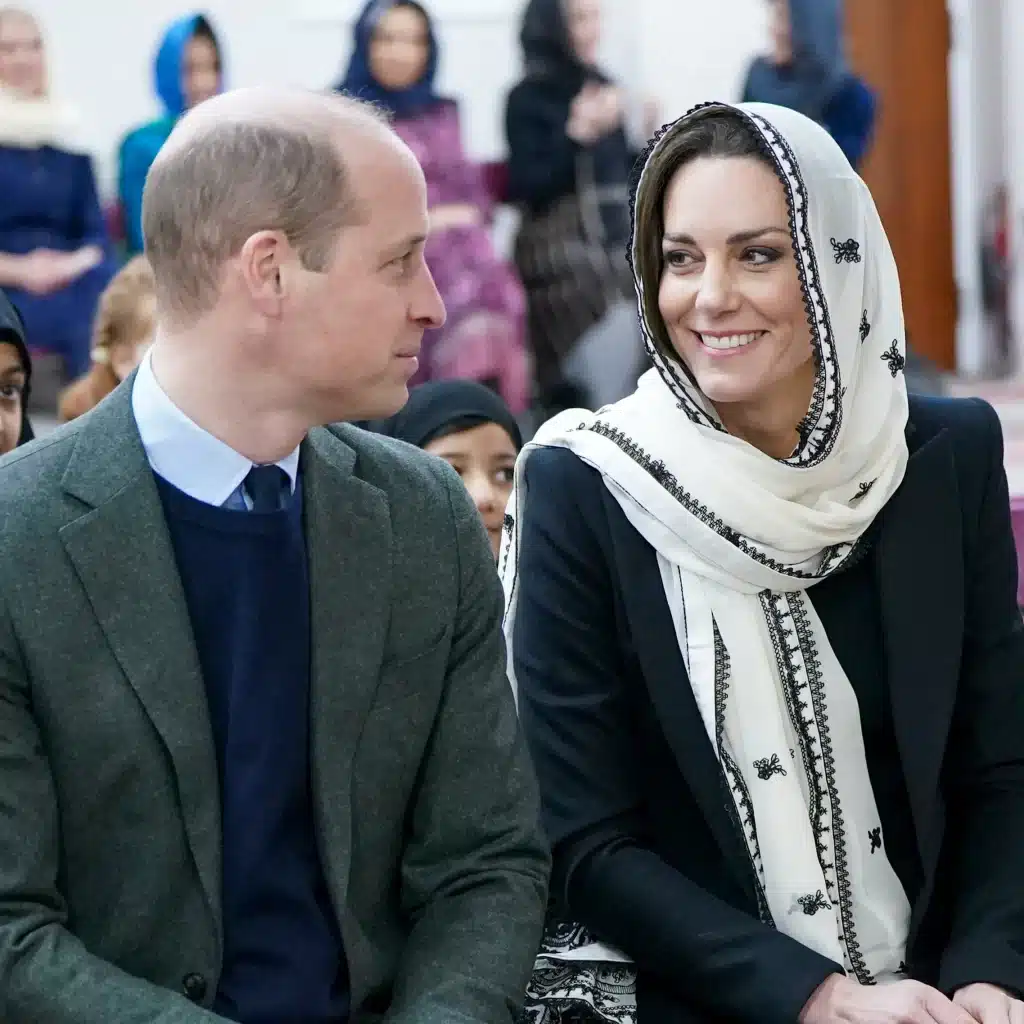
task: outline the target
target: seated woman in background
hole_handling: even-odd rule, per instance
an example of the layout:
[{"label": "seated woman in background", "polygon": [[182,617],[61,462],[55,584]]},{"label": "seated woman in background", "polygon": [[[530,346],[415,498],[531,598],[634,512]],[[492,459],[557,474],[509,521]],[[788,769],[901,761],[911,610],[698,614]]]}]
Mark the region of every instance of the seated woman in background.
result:
[{"label": "seated woman in background", "polygon": [[493,207],[479,167],[468,159],[462,145],[458,107],[454,101],[440,97],[433,88],[438,65],[438,44],[426,9],[411,0],[370,0],[355,27],[353,53],[344,79],[337,88],[357,97],[376,102],[394,114],[393,127],[419,159],[427,181],[431,228],[425,256],[448,312],[445,326],[426,333],[419,374],[413,381],[460,378],[482,381],[495,387],[516,414],[525,410],[530,402],[532,382],[525,340],[525,302],[522,286],[512,269],[496,254],[488,227]]},{"label": "seated woman in background", "polygon": [[604,1022],[764,1024],[1003,1024],[1024,1019],[1024,691],[1024,628],[1016,598],[1016,565],[999,419],[985,402],[906,395],[904,325],[897,267],[871,195],[825,129],[797,112],[775,106],[711,104],[670,125],[648,156],[637,188],[632,255],[653,368],[633,395],[595,415],[574,410],[546,425],[518,461],[504,569],[511,676],[538,777],[554,860],[552,892],[562,914],[580,925],[551,931],[531,988],[531,1002],[554,1011],[585,1001]]},{"label": "seated woman in background", "polygon": [[65,376],[74,377],[88,366],[90,326],[98,297],[115,270],[105,222],[99,203],[91,159],[71,142],[75,117],[50,97],[41,31],[33,15],[15,8],[0,9],[0,285],[17,305],[34,348],[60,356]]},{"label": "seated woman in background", "polygon": [[843,0],[767,0],[770,11],[771,50],[768,56],[756,58],[749,69],[743,95],[744,102],[766,102],[794,109],[821,123],[837,142],[854,168],[858,169],[869,148],[876,119],[877,101],[874,93],[862,79],[850,71],[844,57]]},{"label": "seated woman in background", "polygon": [[[628,180],[636,155],[626,136],[624,93],[597,65],[601,26],[600,0],[530,0],[523,17],[520,39],[525,61],[525,78],[514,87],[507,100],[506,120],[510,199],[521,206],[523,218],[515,243],[515,261],[526,289],[528,308],[528,333],[543,407],[564,407],[567,384],[564,363],[583,334],[634,293],[625,255],[629,229]],[[621,344],[633,348],[632,370],[619,397],[632,389],[641,365],[641,342],[633,314],[626,319],[632,328]]]},{"label": "seated woman in background", "polygon": [[120,270],[101,297],[94,324],[91,355],[92,365],[88,372],[68,387],[60,397],[59,414],[61,421],[67,422],[89,411],[107,396],[138,366],[152,342],[156,323],[156,302],[152,269],[144,256],[135,256]]},{"label": "seated woman in background", "polygon": [[123,217],[126,251],[129,256],[143,251],[141,222],[143,186],[150,166],[182,114],[204,100],[220,92],[223,86],[223,57],[220,43],[209,19],[201,14],[191,14],[177,20],[168,28],[159,48],[154,63],[155,90],[164,108],[163,115],[131,131],[122,141],[119,152],[119,175],[118,188]]},{"label": "seated woman in background", "polygon": [[33,434],[27,411],[31,379],[31,360],[25,337],[24,327],[19,314],[0,290],[0,455],[7,454],[18,446],[32,440]]},{"label": "seated woman in background", "polygon": [[399,413],[369,427],[379,433],[402,440],[448,461],[461,477],[480,514],[496,557],[500,548],[505,510],[511,492],[515,462],[522,445],[521,433],[515,418],[501,398],[494,391],[474,381],[450,380],[429,382],[411,390],[408,402]]}]

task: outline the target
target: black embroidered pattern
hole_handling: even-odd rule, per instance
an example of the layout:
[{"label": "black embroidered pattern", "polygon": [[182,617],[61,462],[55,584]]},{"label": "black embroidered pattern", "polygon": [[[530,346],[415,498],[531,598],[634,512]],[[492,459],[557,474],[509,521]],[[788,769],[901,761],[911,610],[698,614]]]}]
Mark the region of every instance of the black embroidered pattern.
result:
[{"label": "black embroidered pattern", "polygon": [[842,242],[833,237],[830,240],[834,253],[836,263],[860,263],[862,259],[860,252],[860,243],[852,238]]},{"label": "black embroidered pattern", "polygon": [[765,782],[777,775],[784,776],[789,774],[781,764],[778,754],[773,754],[770,759],[766,758],[759,759],[754,761],[753,765],[757,772],[758,778]]},{"label": "black embroidered pattern", "polygon": [[809,916],[813,916],[821,910],[826,910],[831,909],[831,905],[821,890],[817,890],[815,894],[808,894],[798,897],[797,902],[805,915]]},{"label": "black embroidered pattern", "polygon": [[734,823],[744,840],[754,871],[760,918],[764,924],[774,925],[764,888],[764,872],[751,799],[744,779],[729,751],[725,739],[725,719],[731,668],[729,655],[716,624],[712,624],[715,658],[715,711],[716,747],[725,779],[733,798],[727,801],[727,806]]},{"label": "black embroidered pattern", "polygon": [[864,482],[859,483],[858,489],[852,500],[857,501],[866,496],[870,491],[876,482],[876,480]]},{"label": "black embroidered pattern", "polygon": [[[791,720],[796,734],[808,782],[809,818],[830,900],[839,907],[840,941],[859,983],[869,985],[875,983],[861,952],[852,915],[852,898],[844,822],[836,788],[835,765],[824,699],[824,686],[820,663],[803,593],[783,594],[764,592],[761,597]],[[827,839],[831,832],[833,861],[828,860],[829,846]]]},{"label": "black embroidered pattern", "polygon": [[867,318],[867,311],[865,310],[862,315],[862,318],[859,329],[861,343],[865,342],[870,332],[871,328]]},{"label": "black embroidered pattern", "polygon": [[614,443],[618,448],[652,476],[683,508],[758,563],[790,578],[806,580],[822,580],[855,554],[860,543],[836,545],[823,551],[822,561],[816,572],[809,572],[781,563],[756,547],[747,539],[728,526],[706,506],[699,502],[681,486],[677,478],[659,461],[653,460],[643,448],[621,431],[599,418],[590,424],[582,424],[581,428],[586,429]]},{"label": "black embroidered pattern", "polygon": [[892,377],[895,379],[900,372],[904,371],[906,364],[905,358],[898,348],[898,341],[894,339],[888,349],[881,355],[881,359],[887,363]]},{"label": "black embroidered pattern", "polygon": [[506,535],[511,536],[514,529],[514,520],[512,514],[506,513],[503,519],[503,529]]},{"label": "black embroidered pattern", "polygon": [[870,853],[873,854],[882,847],[881,826],[869,830]]}]

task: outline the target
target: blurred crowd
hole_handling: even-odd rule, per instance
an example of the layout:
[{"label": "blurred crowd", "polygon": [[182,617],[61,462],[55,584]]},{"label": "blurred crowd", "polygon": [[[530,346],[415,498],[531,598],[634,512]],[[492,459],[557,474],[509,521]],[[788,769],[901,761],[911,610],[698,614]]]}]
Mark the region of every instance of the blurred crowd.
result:
[{"label": "blurred crowd", "polygon": [[[529,0],[520,23],[523,75],[505,99],[506,161],[482,165],[469,158],[463,144],[459,103],[435,88],[444,43],[428,5],[412,0],[370,0],[356,22],[349,66],[331,88],[377,103],[419,160],[427,178],[431,224],[427,260],[448,310],[445,326],[428,331],[416,381],[468,379],[493,388],[525,426],[571,405],[602,406],[630,393],[646,364],[626,250],[632,167],[661,120],[656,102],[645,101],[640,135],[628,129],[628,85],[615,81],[599,64],[602,30],[600,0]],[[128,128],[118,148],[116,202],[106,205],[99,197],[90,156],[78,143],[73,112],[50,90],[45,39],[29,8],[0,9],[0,284],[21,314],[36,363],[36,409],[67,421],[105,397],[138,363],[151,337],[154,320],[152,280],[142,253],[142,195],[148,169],[182,114],[231,85],[225,72],[225,43],[209,16],[190,12],[172,23],[154,47],[154,87],[164,112],[149,123]],[[823,123],[856,166],[867,148],[875,116],[875,97],[843,63],[840,4],[834,0],[767,0],[773,17],[765,55],[751,65],[743,98],[789,106]],[[519,216],[510,260],[495,247],[492,229],[496,206],[513,205]]]}]

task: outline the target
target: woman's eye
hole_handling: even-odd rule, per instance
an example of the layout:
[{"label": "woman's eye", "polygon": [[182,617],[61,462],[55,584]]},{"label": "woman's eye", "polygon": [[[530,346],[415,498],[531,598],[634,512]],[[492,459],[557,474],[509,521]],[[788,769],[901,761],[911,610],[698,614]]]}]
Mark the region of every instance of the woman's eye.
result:
[{"label": "woman's eye", "polygon": [[689,253],[682,251],[672,251],[665,254],[665,261],[667,265],[677,268],[683,268],[691,265],[695,258]]},{"label": "woman's eye", "polygon": [[782,255],[778,250],[770,249],[749,249],[744,255],[744,259],[750,264],[754,266],[764,266],[776,262]]}]

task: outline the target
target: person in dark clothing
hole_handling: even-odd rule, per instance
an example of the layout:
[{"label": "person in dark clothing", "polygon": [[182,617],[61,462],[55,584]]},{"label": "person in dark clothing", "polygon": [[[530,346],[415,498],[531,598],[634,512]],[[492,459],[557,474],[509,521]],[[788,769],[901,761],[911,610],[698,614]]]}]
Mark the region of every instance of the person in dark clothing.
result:
[{"label": "person in dark clothing", "polygon": [[34,435],[28,416],[28,402],[31,380],[31,359],[21,318],[4,293],[0,290],[0,455],[6,454],[18,446],[32,440]]},{"label": "person in dark clothing", "polygon": [[399,439],[446,460],[460,476],[481,517],[496,558],[500,547],[505,510],[511,490],[515,461],[523,443],[519,425],[503,400],[495,391],[473,380],[450,380],[425,383],[411,390],[409,400],[400,412],[387,419],[368,426],[376,432]]},{"label": "person in dark clothing", "polygon": [[377,108],[345,97],[297,89],[261,88],[228,92],[204,101],[177,123],[146,176],[143,233],[158,308],[155,340],[136,371],[92,411],[0,461],[0,1010],[4,1024],[139,1022],[170,1024],[510,1024],[523,999],[543,923],[550,858],[541,832],[535,781],[506,675],[501,590],[487,536],[457,474],[441,460],[351,423],[391,415],[405,403],[425,330],[444,323],[444,307],[423,257],[428,217],[423,171]]},{"label": "person in dark clothing", "polygon": [[624,253],[629,232],[628,179],[636,155],[626,136],[623,92],[596,63],[601,24],[598,0],[530,0],[523,16],[520,38],[526,74],[508,95],[506,113],[510,199],[520,205],[524,216],[514,245],[515,260],[527,292],[529,332],[542,405],[559,406],[564,388],[563,363],[581,336],[633,290]]},{"label": "person in dark clothing", "polygon": [[838,143],[854,168],[859,168],[869,147],[877,115],[877,97],[868,84],[850,70],[843,48],[843,0],[767,0],[771,13],[771,53],[755,59],[751,65],[743,91],[743,102],[765,102],[791,108],[821,123]]},{"label": "person in dark clothing", "polygon": [[1024,1019],[1024,724],[1024,643],[1000,424],[993,409],[981,400],[907,396],[901,295],[895,261],[871,194],[825,129],[797,111],[765,104],[707,104],[678,120],[652,148],[637,187],[632,255],[652,361],[635,394],[595,414],[572,409],[543,427],[518,459],[503,568],[511,680],[539,779],[554,863],[552,897],[564,926],[549,930],[529,991],[530,1021],[560,1021],[584,1004],[605,1024],[1003,1024]]}]

